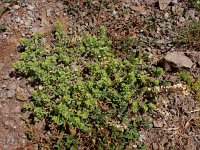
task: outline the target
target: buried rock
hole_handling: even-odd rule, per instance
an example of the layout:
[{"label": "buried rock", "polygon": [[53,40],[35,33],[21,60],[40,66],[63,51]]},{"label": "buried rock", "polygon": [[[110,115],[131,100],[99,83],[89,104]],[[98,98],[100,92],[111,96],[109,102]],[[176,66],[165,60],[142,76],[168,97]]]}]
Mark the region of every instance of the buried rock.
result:
[{"label": "buried rock", "polygon": [[192,68],[194,64],[184,53],[180,52],[169,52],[160,62],[163,66],[164,64],[163,68],[164,66],[165,70],[169,70],[173,68],[179,68],[177,69],[183,68],[188,69]]}]

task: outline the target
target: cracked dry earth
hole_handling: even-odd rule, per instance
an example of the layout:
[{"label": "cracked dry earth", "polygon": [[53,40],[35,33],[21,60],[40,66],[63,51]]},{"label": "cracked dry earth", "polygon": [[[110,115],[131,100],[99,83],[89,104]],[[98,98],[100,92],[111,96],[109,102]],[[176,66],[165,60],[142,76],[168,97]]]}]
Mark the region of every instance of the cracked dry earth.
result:
[{"label": "cracked dry earth", "polygon": [[[169,52],[185,52],[185,48],[177,48],[172,44],[176,38],[176,28],[180,28],[185,22],[199,20],[200,12],[192,7],[188,1],[178,0],[167,0],[161,5],[158,0],[128,0],[120,1],[114,5],[108,5],[107,8],[102,8],[98,13],[94,12],[95,8],[89,10],[80,0],[79,15],[75,12],[69,12],[69,7],[70,1],[42,0],[20,0],[16,1],[7,1],[7,3],[0,2],[0,9],[6,8],[4,12],[0,14],[0,24],[6,24],[6,29],[0,32],[0,150],[29,149],[37,149],[37,145],[32,144],[25,137],[26,125],[22,118],[28,115],[21,112],[22,105],[27,101],[32,89],[24,79],[14,77],[13,74],[12,64],[17,61],[20,55],[17,48],[22,37],[29,37],[34,33],[38,33],[42,32],[46,34],[50,33],[52,26],[55,21],[59,21],[63,23],[68,34],[76,34],[79,32],[93,33],[95,29],[102,25],[106,26],[109,35],[114,38],[128,35],[139,41],[133,49],[146,51],[152,53],[156,62],[165,56]],[[144,114],[140,116],[153,122],[148,129],[140,129],[140,139],[132,148],[137,150],[137,144],[146,144],[148,150],[169,150],[172,148],[176,150],[200,150],[200,128],[195,124],[200,118],[199,110],[199,106],[196,101],[192,92],[185,95],[180,91],[162,94],[155,102],[159,108],[150,114]],[[200,59],[196,59],[188,56],[187,58],[194,64],[190,71],[195,75],[199,76],[199,65]],[[163,79],[168,81],[172,84],[179,81],[173,72],[168,72]],[[196,56],[200,52],[192,50],[188,52]],[[45,132],[43,129],[36,126],[36,132]],[[93,1],[94,5],[100,1]],[[123,13],[125,9],[127,13]]]}]

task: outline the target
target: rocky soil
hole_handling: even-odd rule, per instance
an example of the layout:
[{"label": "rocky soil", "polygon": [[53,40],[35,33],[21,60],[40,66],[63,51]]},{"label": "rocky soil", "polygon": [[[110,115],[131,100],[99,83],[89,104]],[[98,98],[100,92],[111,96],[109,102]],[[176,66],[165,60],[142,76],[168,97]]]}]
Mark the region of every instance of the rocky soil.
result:
[{"label": "rocky soil", "polygon": [[[174,44],[178,39],[178,35],[179,29],[189,22],[199,21],[200,15],[200,11],[194,8],[191,3],[185,0],[126,0],[117,2],[114,4],[99,8],[98,1],[93,1],[92,6],[84,4],[84,2],[80,0],[77,5],[72,5],[72,2],[67,0],[24,0],[8,1],[4,2],[1,0],[0,3],[0,119],[0,149],[6,150],[23,149],[34,149],[35,145],[27,140],[25,133],[27,127],[23,119],[27,114],[22,113],[21,109],[23,104],[30,96],[32,88],[28,86],[25,80],[17,77],[13,76],[12,64],[16,62],[20,55],[18,48],[20,39],[24,37],[29,37],[34,33],[39,33],[50,34],[54,22],[59,21],[63,23],[67,34],[71,34],[94,33],[100,25],[104,25],[107,29],[109,34],[113,39],[128,36],[135,40],[132,45],[132,50],[136,51],[140,50],[149,52],[152,54],[155,63],[160,62],[167,72],[164,80],[168,81],[172,84],[179,81],[174,74],[174,68],[183,68],[187,69],[195,76],[199,76],[200,54],[197,50],[200,46],[194,49],[186,46],[177,46]],[[176,90],[175,92],[165,93],[156,101],[158,109],[149,115],[144,114],[142,118],[152,120],[151,128],[144,130],[142,128],[140,132],[141,136],[139,143],[143,143],[147,145],[147,149],[160,150],[167,150],[173,147],[178,150],[188,149],[192,150],[196,150],[200,149],[200,128],[194,123],[200,119],[200,108],[194,97],[194,93],[183,93],[183,91]],[[137,150],[137,145],[134,146]]]}]

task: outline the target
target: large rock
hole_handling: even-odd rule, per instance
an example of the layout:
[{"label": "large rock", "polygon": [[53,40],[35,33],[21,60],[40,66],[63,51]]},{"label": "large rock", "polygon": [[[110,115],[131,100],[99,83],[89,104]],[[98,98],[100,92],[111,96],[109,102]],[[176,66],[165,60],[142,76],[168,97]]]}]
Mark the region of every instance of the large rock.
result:
[{"label": "large rock", "polygon": [[165,10],[168,6],[171,1],[172,0],[159,0],[159,6],[160,10]]},{"label": "large rock", "polygon": [[180,52],[169,52],[164,58],[165,62],[167,63],[172,67],[181,68],[185,68],[189,69],[190,68],[194,65],[193,63],[184,53]]}]

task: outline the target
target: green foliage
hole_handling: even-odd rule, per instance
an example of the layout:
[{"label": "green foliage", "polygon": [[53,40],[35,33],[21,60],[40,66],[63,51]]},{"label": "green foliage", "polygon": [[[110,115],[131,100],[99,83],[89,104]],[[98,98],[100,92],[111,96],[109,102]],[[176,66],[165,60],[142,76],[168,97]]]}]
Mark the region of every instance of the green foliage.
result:
[{"label": "green foliage", "polygon": [[159,67],[156,68],[156,67],[151,68],[153,69],[153,76],[158,77],[162,75],[163,75],[164,71],[163,72],[163,68]]},{"label": "green foliage", "polygon": [[[142,57],[135,57],[131,52],[125,57],[118,57],[111,48],[112,43],[105,33],[105,29],[101,28],[96,36],[87,35],[82,37],[82,39],[75,42],[77,44],[71,44],[70,40],[65,38],[60,24],[58,22],[55,26],[54,39],[50,49],[46,49],[41,36],[34,36],[30,39],[23,39],[22,44],[25,49],[21,56],[21,59],[15,64],[15,68],[20,75],[27,77],[34,86],[35,89],[32,94],[32,98],[30,102],[23,107],[33,112],[35,122],[45,119],[47,124],[53,124],[57,127],[62,130],[62,138],[57,139],[57,144],[53,144],[55,149],[68,149],[66,148],[76,149],[80,145],[79,141],[85,142],[92,149],[96,148],[101,149],[105,148],[110,149],[122,149],[130,144],[139,138],[137,131],[137,126],[133,120],[134,114],[141,109],[145,112],[156,108],[154,104],[148,99],[148,83],[146,83],[147,71],[142,67],[148,65]],[[156,77],[160,76],[164,71],[160,68],[155,68],[154,73]]]},{"label": "green foliage", "polygon": [[200,78],[196,79],[197,80],[193,83],[192,87],[192,90],[194,90],[196,94],[196,98],[199,102],[200,100]]},{"label": "green foliage", "polygon": [[188,84],[189,85],[192,83],[193,79],[193,78],[188,71],[184,70],[182,72],[181,70],[178,74],[177,72],[177,75],[180,79],[181,80]]},{"label": "green foliage", "polygon": [[196,8],[200,9],[200,0],[192,0],[193,3]]}]

